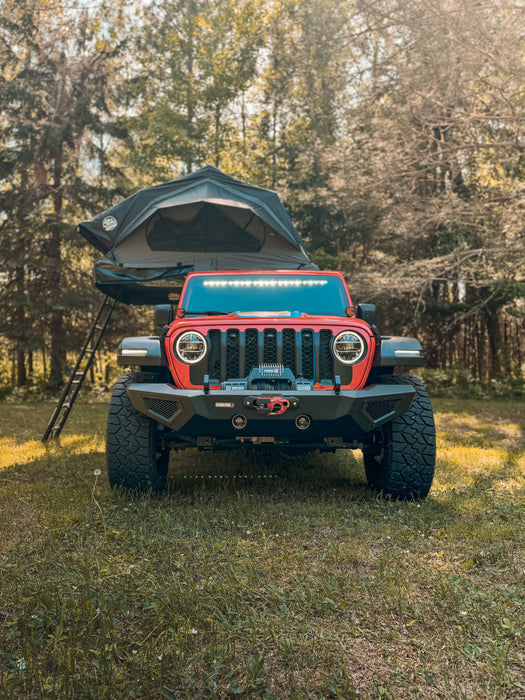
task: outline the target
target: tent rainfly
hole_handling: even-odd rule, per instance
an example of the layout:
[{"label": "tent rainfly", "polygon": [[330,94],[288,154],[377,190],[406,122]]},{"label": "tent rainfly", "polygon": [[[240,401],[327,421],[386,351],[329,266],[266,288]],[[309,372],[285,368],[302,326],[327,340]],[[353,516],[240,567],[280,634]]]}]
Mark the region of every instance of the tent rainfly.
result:
[{"label": "tent rainfly", "polygon": [[95,265],[95,284],[103,293],[129,304],[165,303],[177,299],[185,276],[191,271],[222,270],[317,269],[307,255],[298,233],[275,192],[246,184],[231,177],[210,165],[176,180],[139,191],[78,227],[77,231],[105,255]]}]

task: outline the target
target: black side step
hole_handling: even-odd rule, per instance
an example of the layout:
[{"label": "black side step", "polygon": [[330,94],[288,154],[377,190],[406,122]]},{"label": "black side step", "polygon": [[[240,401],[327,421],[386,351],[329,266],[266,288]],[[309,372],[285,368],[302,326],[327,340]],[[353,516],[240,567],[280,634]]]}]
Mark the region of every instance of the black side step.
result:
[{"label": "black side step", "polygon": [[62,394],[43,435],[42,442],[46,443],[49,438],[57,440],[64,426],[85,378],[94,360],[95,353],[104,334],[117,300],[106,295],[98,310],[76,362],[75,366],[63,390]]}]

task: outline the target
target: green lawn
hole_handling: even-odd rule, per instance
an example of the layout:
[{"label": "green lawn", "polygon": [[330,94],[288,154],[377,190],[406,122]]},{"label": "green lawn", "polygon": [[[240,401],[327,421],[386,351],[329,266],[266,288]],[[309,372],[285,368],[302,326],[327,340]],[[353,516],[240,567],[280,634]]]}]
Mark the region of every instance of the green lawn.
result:
[{"label": "green lawn", "polygon": [[106,484],[103,448],[106,404],[76,405],[60,445],[45,448],[39,441],[52,408],[51,404],[1,404],[0,421],[0,696],[8,698],[246,697],[267,698],[525,698],[524,584],[525,408],[518,403],[434,400],[440,438],[436,479],[428,499],[421,503],[385,501],[366,490],[360,453],[345,452],[293,462],[231,454],[184,453],[172,456],[168,492],[160,496],[113,495]]}]

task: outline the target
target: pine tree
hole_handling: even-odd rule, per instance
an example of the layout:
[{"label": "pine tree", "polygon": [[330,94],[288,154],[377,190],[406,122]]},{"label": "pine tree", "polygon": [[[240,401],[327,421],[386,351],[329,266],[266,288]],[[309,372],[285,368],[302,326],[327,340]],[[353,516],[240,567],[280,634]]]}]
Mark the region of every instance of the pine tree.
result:
[{"label": "pine tree", "polygon": [[65,315],[69,305],[82,306],[82,298],[71,300],[70,289],[74,276],[70,254],[72,226],[88,203],[101,202],[100,186],[105,170],[105,153],[97,145],[103,135],[113,132],[107,104],[112,64],[116,51],[110,43],[95,35],[96,24],[85,13],[73,18],[59,0],[5,0],[0,18],[0,134],[0,210],[3,214],[0,235],[4,274],[1,284],[1,300],[4,311],[0,331],[17,345],[17,383],[22,386],[26,382],[25,352],[49,341],[49,385],[56,387],[61,383],[66,359],[67,338]]}]

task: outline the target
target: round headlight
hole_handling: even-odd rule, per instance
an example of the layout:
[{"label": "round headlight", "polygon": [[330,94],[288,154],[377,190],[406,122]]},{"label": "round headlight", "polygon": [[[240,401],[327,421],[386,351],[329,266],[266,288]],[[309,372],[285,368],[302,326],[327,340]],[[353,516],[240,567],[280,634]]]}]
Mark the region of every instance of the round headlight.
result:
[{"label": "round headlight", "polygon": [[175,347],[176,353],[180,360],[186,363],[191,364],[199,362],[205,356],[207,348],[206,341],[203,335],[195,331],[188,331],[181,334],[177,339]]},{"label": "round headlight", "polygon": [[336,336],[333,342],[333,353],[338,360],[345,364],[354,364],[360,361],[366,353],[367,346],[363,338],[355,332],[351,331],[343,331]]}]

